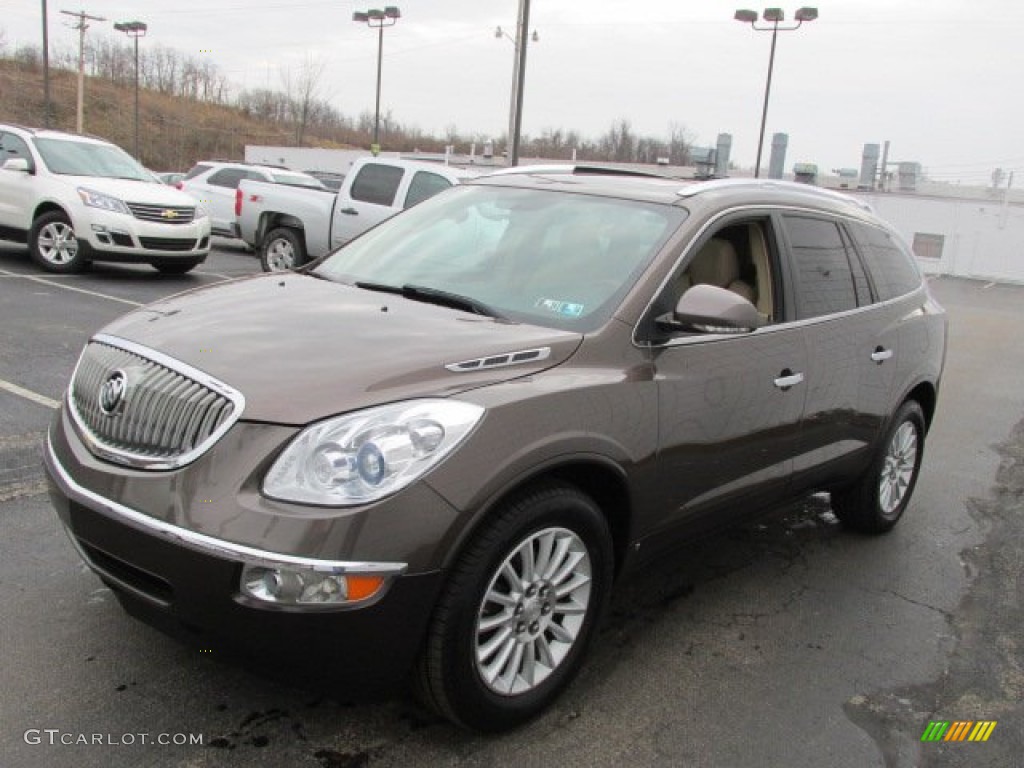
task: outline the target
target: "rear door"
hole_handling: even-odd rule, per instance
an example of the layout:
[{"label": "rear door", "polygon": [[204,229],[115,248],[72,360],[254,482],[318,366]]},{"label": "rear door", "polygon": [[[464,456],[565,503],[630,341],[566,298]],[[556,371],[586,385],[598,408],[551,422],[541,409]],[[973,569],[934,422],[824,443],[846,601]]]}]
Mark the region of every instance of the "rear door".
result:
[{"label": "rear door", "polygon": [[808,352],[805,413],[801,431],[801,447],[794,464],[794,490],[819,487],[857,475],[870,458],[870,450],[882,426],[888,409],[893,378],[896,335],[891,314],[878,309],[864,268],[843,219],[804,211],[780,214],[781,230],[786,242],[796,318],[805,332]]},{"label": "rear door", "polygon": [[336,248],[401,210],[400,200],[404,198],[404,192],[399,196],[406,170],[400,166],[379,162],[367,162],[352,174],[347,178],[334,210],[331,232],[331,245]]}]

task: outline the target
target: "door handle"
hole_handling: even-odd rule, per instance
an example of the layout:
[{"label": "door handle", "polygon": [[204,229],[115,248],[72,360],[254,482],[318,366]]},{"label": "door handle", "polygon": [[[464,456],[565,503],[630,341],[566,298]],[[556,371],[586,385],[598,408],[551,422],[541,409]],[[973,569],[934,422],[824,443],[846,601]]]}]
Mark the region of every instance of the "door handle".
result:
[{"label": "door handle", "polygon": [[889,359],[894,355],[893,350],[878,346],[870,355],[872,361],[880,364]]},{"label": "door handle", "polygon": [[793,373],[790,369],[786,369],[781,372],[780,376],[774,379],[774,385],[782,391],[786,391],[792,387],[804,381],[804,374],[801,372]]},{"label": "door handle", "polygon": [[350,208],[341,209],[340,213],[348,215],[358,215],[358,211],[356,209],[349,207]]}]

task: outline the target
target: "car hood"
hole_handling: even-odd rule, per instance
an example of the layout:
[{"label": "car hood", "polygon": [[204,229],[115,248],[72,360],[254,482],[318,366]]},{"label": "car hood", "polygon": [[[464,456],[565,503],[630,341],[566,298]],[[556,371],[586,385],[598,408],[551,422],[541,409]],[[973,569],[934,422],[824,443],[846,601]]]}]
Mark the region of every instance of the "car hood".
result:
[{"label": "car hood", "polygon": [[82,187],[114,197],[125,202],[142,203],[157,205],[192,207],[196,205],[195,199],[175,188],[155,181],[151,182],[100,177],[80,176],[62,176],[64,180],[75,187]]},{"label": "car hood", "polygon": [[[242,419],[299,426],[341,412],[409,398],[453,395],[460,391],[534,373],[557,365],[572,355],[583,339],[580,334],[528,325],[510,323],[299,274],[259,276],[181,294],[131,312],[105,328],[102,333],[141,344],[192,366],[242,392],[246,401]],[[542,348],[550,351],[522,362],[512,362],[507,355]],[[457,373],[446,366],[480,360]]]}]

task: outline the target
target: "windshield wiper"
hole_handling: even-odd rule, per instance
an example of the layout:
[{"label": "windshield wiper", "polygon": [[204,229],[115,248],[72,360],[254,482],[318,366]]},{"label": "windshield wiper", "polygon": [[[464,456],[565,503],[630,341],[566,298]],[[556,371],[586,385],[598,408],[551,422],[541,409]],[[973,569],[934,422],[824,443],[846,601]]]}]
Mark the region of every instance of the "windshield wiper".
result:
[{"label": "windshield wiper", "polygon": [[355,286],[363,289],[396,294],[410,299],[449,307],[500,320],[509,319],[490,306],[471,297],[461,295],[434,288],[412,284],[407,284],[399,286],[363,281],[356,281]]}]

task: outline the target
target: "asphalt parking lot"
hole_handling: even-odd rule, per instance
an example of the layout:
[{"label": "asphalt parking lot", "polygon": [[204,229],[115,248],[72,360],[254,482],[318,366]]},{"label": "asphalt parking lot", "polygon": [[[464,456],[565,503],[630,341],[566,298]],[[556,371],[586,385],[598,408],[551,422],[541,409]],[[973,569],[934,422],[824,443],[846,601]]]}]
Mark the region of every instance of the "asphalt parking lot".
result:
[{"label": "asphalt parking lot", "polygon": [[[303,766],[331,768],[366,766],[851,766],[1024,766],[1024,554],[1024,346],[1019,342],[1024,312],[1024,287],[940,278],[930,284],[952,321],[946,373],[916,495],[902,523],[890,536],[870,538],[841,531],[822,496],[699,543],[618,585],[608,619],[581,677],[546,715],[514,733],[486,738],[462,732],[399,697],[376,703],[352,703],[343,691],[314,690],[267,679],[213,653],[200,654],[129,618],[74,553],[49,506],[39,458],[41,441],[82,345],[96,329],[135,306],[175,292],[260,271],[256,258],[225,243],[194,274],[164,277],[147,267],[99,266],[81,276],[47,276],[31,266],[23,250],[0,247],[0,588],[6,598],[0,603],[0,766]],[[988,742],[921,742],[927,724],[934,721],[997,721]]]}]

